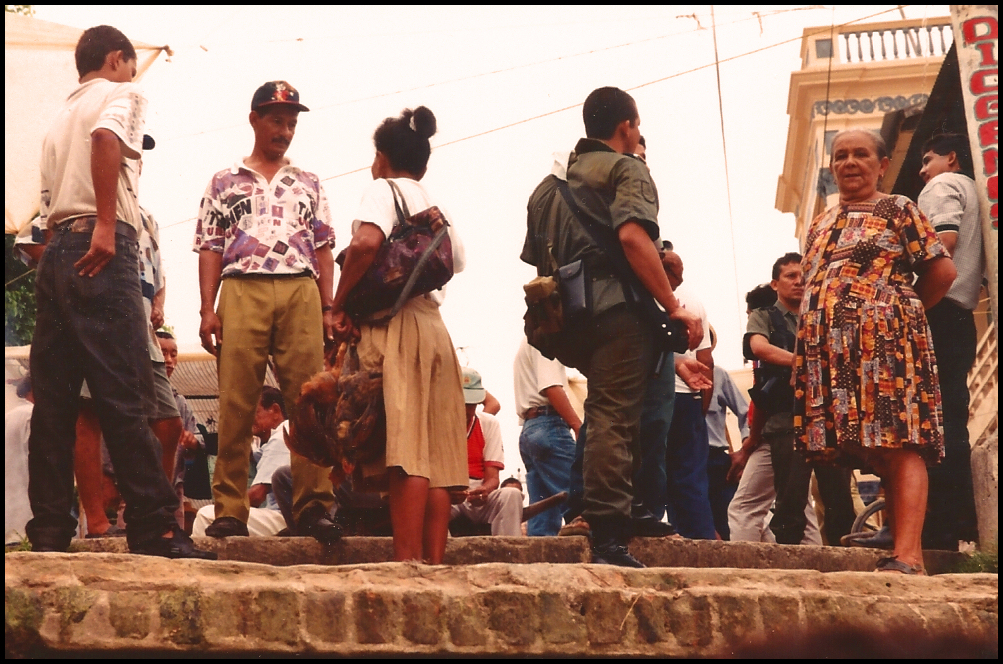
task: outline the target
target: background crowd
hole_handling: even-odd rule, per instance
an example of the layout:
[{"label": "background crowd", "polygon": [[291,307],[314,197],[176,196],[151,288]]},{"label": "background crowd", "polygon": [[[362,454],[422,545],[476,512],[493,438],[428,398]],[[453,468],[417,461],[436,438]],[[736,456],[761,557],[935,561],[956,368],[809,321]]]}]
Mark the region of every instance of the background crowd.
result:
[{"label": "background crowd", "polygon": [[[861,131],[842,132],[834,138],[831,164],[841,202],[812,222],[805,251],[777,259],[768,289],[750,291],[745,355],[757,364],[751,409],[726,372],[713,365],[714,331],[677,254],[659,226],[659,195],[646,162],[638,107],[622,89],[599,88],[583,104],[585,136],[531,194],[522,259],[547,278],[560,273],[564,325],[550,345],[523,343],[515,360],[515,399],[530,508],[524,511],[522,490],[500,480],[504,464],[497,408],[475,371],[462,370],[439,311],[445,290],[418,293],[389,316],[351,311],[350,295],[369,271],[381,268],[380,252],[397,225],[435,208],[447,221],[453,274],[466,266],[462,239],[445,206],[422,187],[437,126],[434,114],[423,106],[384,120],[374,132],[373,183],[364,190],[335,282],[331,212],[318,177],[285,157],[305,107],[292,84],[273,80],[253,92],[248,119],[255,135],[252,152],[213,176],[201,201],[193,248],[199,255],[202,345],[218,359],[221,399],[212,499],[195,520],[195,533],[218,537],[291,532],[331,543],[341,537],[353,508],[377,521],[386,510],[396,559],[441,562],[452,521],[486,524],[494,535],[517,536],[526,517],[528,535],[588,534],[595,562],[641,567],[626,548],[632,536],[653,536],[840,544],[854,521],[851,466],[874,471],[884,482],[890,556],[877,561],[880,570],[920,574],[928,490],[935,491],[965,514],[954,526],[928,519],[928,542],[950,548],[974,536],[965,406],[954,386],[942,407],[940,380],[956,385],[970,366],[967,326],[983,272],[966,137],[939,137],[926,146],[920,204],[877,191],[889,159],[880,137]],[[38,321],[30,359],[34,407],[29,430],[19,421],[28,452],[29,539],[37,550],[65,550],[72,535],[74,473],[92,537],[125,533],[134,552],[175,557],[206,557],[185,534],[184,474],[207,450],[190,411],[169,382],[178,346],[161,327],[165,294],[155,221],[136,200],[143,153],[155,144],[143,131],[145,101],[135,84],[135,52],[124,34],[102,25],[85,32],[76,51],[81,83],[44,143],[42,214],[20,249],[38,265]],[[366,499],[349,480],[287,450],[287,422],[296,418],[301,385],[324,368],[324,345],[354,343],[362,369],[382,374],[386,450],[384,457],[352,474],[383,489],[388,503]],[[589,379],[583,421],[570,403],[565,365]],[[114,527],[105,516],[112,474],[125,506]],[[584,307],[571,308],[569,266],[585,275]],[[964,323],[964,351],[946,361],[935,349],[948,346]],[[727,409],[738,417],[742,440],[730,442],[723,422]],[[823,514],[820,525],[808,495],[813,472]],[[280,389],[262,387],[270,357]]]}]

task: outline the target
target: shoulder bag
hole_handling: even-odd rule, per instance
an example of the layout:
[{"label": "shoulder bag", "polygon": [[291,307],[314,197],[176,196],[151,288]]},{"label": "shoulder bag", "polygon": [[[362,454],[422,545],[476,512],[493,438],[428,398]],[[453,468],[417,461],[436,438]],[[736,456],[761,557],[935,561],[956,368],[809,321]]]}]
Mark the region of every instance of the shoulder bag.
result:
[{"label": "shoulder bag", "polygon": [[[436,205],[411,215],[397,184],[390,180],[386,180],[393,194],[397,221],[367,271],[348,295],[345,310],[358,322],[369,324],[382,324],[389,321],[411,297],[428,293],[445,285],[453,275],[453,253],[448,231],[449,223]],[[367,320],[373,313],[391,308],[389,314],[377,320]],[[343,267],[346,252],[342,251],[335,261]]]}]

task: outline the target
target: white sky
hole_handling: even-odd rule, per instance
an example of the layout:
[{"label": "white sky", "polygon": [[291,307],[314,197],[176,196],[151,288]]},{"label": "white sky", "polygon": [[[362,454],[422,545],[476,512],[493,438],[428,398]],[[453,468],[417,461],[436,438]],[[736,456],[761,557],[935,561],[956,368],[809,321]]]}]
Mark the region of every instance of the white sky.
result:
[{"label": "white sky", "polygon": [[[608,84],[626,89],[672,77],[631,91],[638,104],[650,167],[660,194],[662,236],[672,240],[685,263],[685,283],[702,299],[720,339],[714,359],[728,370],[742,367],[740,339],[745,323],[744,292],[767,279],[774,258],[797,249],[793,216],[773,210],[777,180],[782,170],[788,123],[786,112],[790,72],[800,68],[800,37],[805,27],[838,24],[889,10],[871,21],[900,19],[897,5],[827,7],[774,13],[789,6],[716,6],[718,50],[721,60],[789,40],[786,44],[720,65],[733,217],[729,223],[715,68],[677,75],[715,62],[709,6],[540,8],[320,7],[35,6],[36,18],[81,28],[108,23],[136,41],[171,45],[175,56],[157,61],[141,81],[150,102],[147,130],[158,144],[145,158],[139,198],[159,221],[168,283],[166,315],[184,349],[198,348],[197,256],[190,250],[199,200],[211,176],[251,151],[253,136],[247,120],[251,94],[264,81],[283,79],[295,86],[311,112],[303,114],[288,156],[323,179],[334,216],[337,252],[347,245],[350,225],[373,158],[372,134],[379,122],[406,107],[426,105],[436,114],[439,128],[424,185],[448,208],[467,248],[468,269],[452,279],[442,313],[462,361],[483,373],[485,386],[500,399],[508,472],[521,468],[512,389],[512,362],[522,334],[523,286],[536,272],[520,261],[528,196],[550,169],[553,151],[569,151],[584,132],[579,107],[449,145],[445,144],[580,103],[591,90]],[[908,18],[947,16],[948,7],[915,5],[902,9]]]}]

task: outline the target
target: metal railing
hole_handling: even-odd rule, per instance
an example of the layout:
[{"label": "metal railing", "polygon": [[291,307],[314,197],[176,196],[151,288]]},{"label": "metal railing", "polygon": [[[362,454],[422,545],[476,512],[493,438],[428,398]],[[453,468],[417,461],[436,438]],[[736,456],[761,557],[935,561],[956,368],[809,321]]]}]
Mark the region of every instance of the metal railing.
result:
[{"label": "metal railing", "polygon": [[998,429],[998,344],[995,325],[990,325],[978,343],[975,361],[968,377],[970,397],[969,424],[972,444],[977,444]]},{"label": "metal railing", "polygon": [[861,29],[842,31],[837,35],[838,46],[843,63],[861,63],[924,57],[942,57],[946,55],[954,41],[950,21],[943,23],[908,26],[861,26]]}]

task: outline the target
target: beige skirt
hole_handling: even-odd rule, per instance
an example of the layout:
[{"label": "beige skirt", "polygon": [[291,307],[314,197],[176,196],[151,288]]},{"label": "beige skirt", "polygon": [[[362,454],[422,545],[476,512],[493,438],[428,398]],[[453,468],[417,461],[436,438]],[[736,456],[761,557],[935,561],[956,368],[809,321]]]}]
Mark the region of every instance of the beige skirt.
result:
[{"label": "beige skirt", "polygon": [[452,487],[467,488],[468,472],[464,401],[461,384],[461,370],[449,335],[436,304],[423,296],[410,299],[386,327],[362,326],[358,349],[361,366],[369,370],[382,368],[387,428],[386,462],[368,465],[362,469],[365,477],[372,478],[395,466],[401,467],[407,474],[429,478],[431,488]]}]

